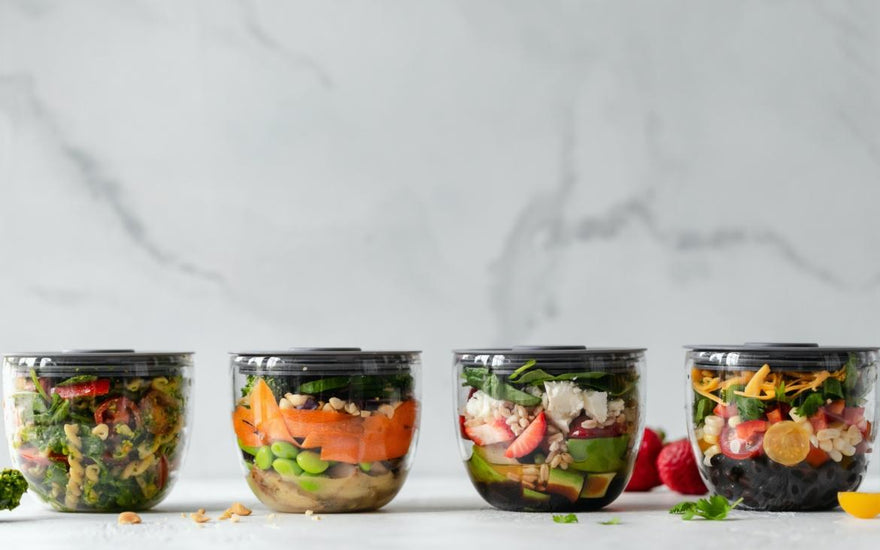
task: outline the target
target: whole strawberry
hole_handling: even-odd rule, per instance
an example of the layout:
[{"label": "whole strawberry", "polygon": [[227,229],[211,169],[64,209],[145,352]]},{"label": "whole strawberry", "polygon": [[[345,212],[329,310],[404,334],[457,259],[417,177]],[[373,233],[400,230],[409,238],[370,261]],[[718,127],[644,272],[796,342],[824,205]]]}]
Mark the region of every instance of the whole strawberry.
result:
[{"label": "whole strawberry", "polygon": [[661,481],[672,490],[688,495],[700,495],[705,494],[707,490],[699,474],[690,442],[686,438],[668,444],[662,449],[657,458],[657,467]]},{"label": "whole strawberry", "polygon": [[645,428],[641,444],[638,453],[632,476],[625,490],[629,492],[648,491],[662,484],[656,465],[657,458],[663,447],[662,438],[658,433],[648,428]]}]

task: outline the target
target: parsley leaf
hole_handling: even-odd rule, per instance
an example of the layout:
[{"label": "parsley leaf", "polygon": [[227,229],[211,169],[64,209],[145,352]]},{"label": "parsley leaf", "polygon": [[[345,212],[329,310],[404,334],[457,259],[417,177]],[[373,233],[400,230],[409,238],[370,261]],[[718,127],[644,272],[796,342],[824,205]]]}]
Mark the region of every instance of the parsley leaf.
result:
[{"label": "parsley leaf", "polygon": [[737,391],[744,391],[745,385],[732,385],[723,392],[723,398],[725,402],[735,404],[739,415],[743,421],[753,420],[761,418],[764,414],[765,406],[764,402],[755,398],[737,395],[734,393]]},{"label": "parsley leaf", "polygon": [[599,524],[604,525],[617,525],[621,524],[621,520],[619,518],[615,517],[605,521],[600,521]]},{"label": "parsley leaf", "polygon": [[681,515],[683,520],[691,520],[695,517],[699,516],[707,520],[722,520],[726,518],[729,511],[741,503],[742,498],[732,503],[722,496],[718,495],[714,495],[706,499],[701,499],[692,502],[688,501],[682,502],[672,507],[669,512],[671,514]]},{"label": "parsley leaf", "polygon": [[555,523],[578,523],[578,519],[576,515],[572,513],[568,514],[562,515],[553,515],[552,518]]}]

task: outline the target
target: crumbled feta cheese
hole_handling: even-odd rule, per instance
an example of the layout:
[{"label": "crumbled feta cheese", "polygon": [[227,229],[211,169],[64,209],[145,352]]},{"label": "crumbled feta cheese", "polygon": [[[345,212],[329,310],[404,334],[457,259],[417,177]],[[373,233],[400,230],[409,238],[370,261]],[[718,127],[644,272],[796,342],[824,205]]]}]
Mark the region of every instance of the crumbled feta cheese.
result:
[{"label": "crumbled feta cheese", "polygon": [[608,401],[608,416],[616,416],[623,412],[624,408],[624,401],[621,399],[616,399],[618,400]]},{"label": "crumbled feta cheese", "polygon": [[582,390],[571,381],[548,381],[544,383],[545,391],[542,401],[546,414],[554,425],[565,433],[569,431],[570,422],[579,415],[583,409],[583,402]]},{"label": "crumbled feta cheese", "polygon": [[489,420],[494,418],[494,411],[502,405],[503,401],[495,399],[479,389],[471,397],[467,402],[465,406],[465,414],[470,419],[478,419]]},{"label": "crumbled feta cheese", "polygon": [[583,408],[590,417],[598,422],[603,423],[607,420],[608,414],[608,406],[607,393],[590,390],[586,390],[582,392],[583,404]]}]

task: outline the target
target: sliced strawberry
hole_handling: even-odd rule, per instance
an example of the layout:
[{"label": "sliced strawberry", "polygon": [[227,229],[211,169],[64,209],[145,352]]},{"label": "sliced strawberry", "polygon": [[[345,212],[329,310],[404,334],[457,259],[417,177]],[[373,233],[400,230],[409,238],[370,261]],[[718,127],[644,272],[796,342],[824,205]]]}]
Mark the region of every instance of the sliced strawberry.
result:
[{"label": "sliced strawberry", "polygon": [[464,426],[464,432],[468,439],[481,446],[504,442],[512,440],[515,436],[503,419],[497,419],[492,422],[473,426]]},{"label": "sliced strawberry", "polygon": [[518,458],[527,455],[536,449],[540,444],[546,432],[547,423],[544,412],[541,412],[525,429],[508,448],[504,455],[509,458]]}]

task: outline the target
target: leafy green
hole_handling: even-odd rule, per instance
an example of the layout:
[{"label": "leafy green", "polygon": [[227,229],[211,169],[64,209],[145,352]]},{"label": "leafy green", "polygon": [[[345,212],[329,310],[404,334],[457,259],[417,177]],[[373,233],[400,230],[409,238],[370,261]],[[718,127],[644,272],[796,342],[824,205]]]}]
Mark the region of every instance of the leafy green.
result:
[{"label": "leafy green", "polygon": [[78,375],[69,378],[55,385],[61,387],[74,385],[86,382],[96,381],[98,377],[94,375]]},{"label": "leafy green", "polygon": [[12,469],[4,469],[0,474],[0,510],[11,510],[17,507],[23,494],[28,490],[28,482],[20,471]]},{"label": "leafy green", "polygon": [[833,378],[828,378],[823,384],[821,389],[823,396],[827,399],[837,400],[844,399],[845,396],[841,382]]},{"label": "leafy green", "polygon": [[512,373],[509,378],[512,381],[518,376],[532,367],[536,364],[536,360],[532,359],[526,362]]},{"label": "leafy green", "polygon": [[351,377],[336,377],[324,378],[307,382],[300,385],[298,392],[304,394],[318,394],[323,392],[348,386],[351,382]]},{"label": "leafy green", "polygon": [[714,406],[714,402],[711,400],[695,392],[694,415],[694,420],[696,425],[701,425],[707,416],[713,414]]},{"label": "leafy green", "polygon": [[513,402],[525,406],[534,406],[541,403],[541,398],[517,389],[510,385],[504,382],[497,376],[489,372],[489,369],[484,367],[470,367],[464,369],[462,375],[465,380],[465,385],[477,388],[495,399]]},{"label": "leafy green", "polygon": [[46,393],[45,390],[40,382],[35,369],[30,369],[30,377],[33,383],[34,383],[35,389],[44,400],[46,403],[50,402],[50,399]]},{"label": "leafy green", "polygon": [[691,520],[697,517],[701,517],[707,520],[722,520],[726,518],[729,511],[741,503],[742,499],[736,501],[731,503],[724,497],[720,495],[715,495],[705,499],[700,499],[696,501],[684,501],[672,507],[669,511],[670,514],[682,515],[682,520]]},{"label": "leafy green", "polygon": [[578,523],[578,519],[576,515],[572,513],[563,515],[561,514],[555,514],[551,517],[555,523],[562,523],[567,524],[574,523]]},{"label": "leafy green", "polygon": [[786,394],[786,386],[784,381],[782,381],[775,387],[775,400],[780,403],[787,403],[790,401]]},{"label": "leafy green", "polygon": [[803,418],[809,418],[816,414],[821,406],[825,404],[825,400],[819,391],[808,395],[802,403],[801,405],[796,408],[796,414]]},{"label": "leafy green", "polygon": [[732,385],[723,391],[723,398],[725,402],[735,404],[739,415],[743,421],[755,420],[760,418],[764,415],[765,405],[761,400],[755,398],[737,395],[735,391],[744,391],[745,385]]},{"label": "leafy green", "polygon": [[241,390],[241,396],[245,397],[249,395],[253,389],[254,384],[261,378],[264,380],[271,390],[273,394],[277,399],[287,393],[287,385],[281,377],[268,376],[248,375],[246,379],[246,384]]},{"label": "leafy green", "polygon": [[601,525],[617,525],[621,524],[621,522],[620,518],[616,517],[615,517],[608,520],[597,522]]}]

